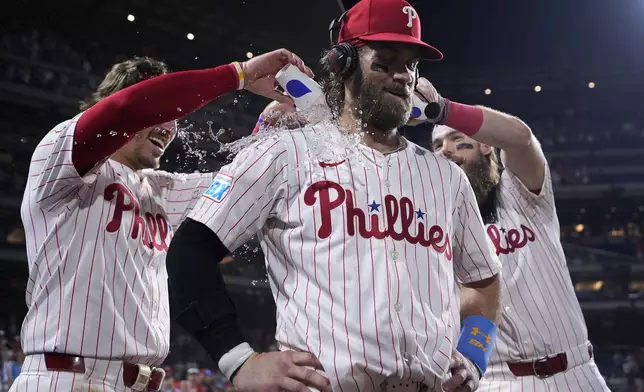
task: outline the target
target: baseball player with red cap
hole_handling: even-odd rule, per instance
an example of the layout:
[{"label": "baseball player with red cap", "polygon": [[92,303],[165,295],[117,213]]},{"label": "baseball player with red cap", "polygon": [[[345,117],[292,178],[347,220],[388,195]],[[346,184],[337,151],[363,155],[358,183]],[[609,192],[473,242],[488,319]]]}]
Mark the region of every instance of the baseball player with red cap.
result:
[{"label": "baseball player with red cap", "polygon": [[[441,124],[434,129],[432,137],[433,150],[456,163],[464,169],[474,189],[488,235],[503,265],[501,280],[503,289],[498,336],[487,372],[481,382],[480,391],[506,391],[518,390],[535,392],[550,391],[609,391],[593,359],[593,353],[584,320],[567,267],[566,259],[560,241],[560,228],[557,216],[549,167],[539,144],[528,126],[516,117],[484,107],[453,102],[440,96],[432,84],[425,79],[420,79],[418,89],[428,100],[442,108],[431,122]],[[499,148],[503,170],[493,148]]]},{"label": "baseball player with red cap", "polygon": [[[269,134],[239,153],[232,164],[224,167],[176,233],[168,252],[169,279],[179,306],[177,322],[198,339],[238,390],[270,392],[315,390],[341,392],[376,391],[472,391],[477,387],[480,374],[485,372],[496,334],[495,322],[500,292],[498,258],[489,247],[472,189],[463,171],[452,162],[406,140],[397,131],[410,117],[418,60],[442,58],[441,52],[421,40],[420,21],[416,10],[403,0],[363,0],[332,24],[333,46],[321,59],[326,75],[322,82],[332,121]],[[216,263],[247,240],[258,232],[277,309],[276,339],[281,352],[254,353],[237,325],[237,316]]]}]

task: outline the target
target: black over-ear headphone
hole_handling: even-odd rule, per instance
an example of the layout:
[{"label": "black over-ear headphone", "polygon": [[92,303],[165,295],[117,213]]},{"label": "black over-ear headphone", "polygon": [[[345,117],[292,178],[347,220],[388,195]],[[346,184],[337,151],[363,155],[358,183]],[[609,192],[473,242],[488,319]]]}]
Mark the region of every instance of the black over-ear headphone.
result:
[{"label": "black over-ear headphone", "polygon": [[[327,55],[329,59],[329,64],[333,72],[338,74],[343,77],[351,75],[355,70],[359,62],[358,58],[359,58],[357,50],[355,46],[347,42],[337,44],[338,39],[343,20],[348,11],[346,11],[337,18],[332,20],[329,27],[329,33],[331,48]],[[418,67],[416,67],[415,74],[415,83],[414,88],[415,90],[420,76]]]},{"label": "black over-ear headphone", "polygon": [[333,72],[338,74],[343,77],[351,75],[356,69],[358,62],[358,54],[355,46],[347,42],[337,44],[337,42],[344,17],[348,11],[346,11],[339,17],[332,20],[329,29],[329,33],[331,48],[327,55],[329,59],[329,64]]}]

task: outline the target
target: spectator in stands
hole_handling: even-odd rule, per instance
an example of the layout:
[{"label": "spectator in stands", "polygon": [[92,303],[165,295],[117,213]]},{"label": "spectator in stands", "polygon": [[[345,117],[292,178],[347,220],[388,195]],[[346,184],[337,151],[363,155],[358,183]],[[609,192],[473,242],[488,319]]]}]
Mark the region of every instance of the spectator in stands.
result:
[{"label": "spectator in stands", "polygon": [[212,371],[209,369],[203,369],[202,368],[197,378],[199,384],[202,385],[205,392],[214,392],[213,380],[212,375]]},{"label": "spectator in stands", "polygon": [[24,244],[25,242],[25,235],[23,227],[21,225],[17,225],[12,228],[9,232],[6,238],[6,242],[10,244],[16,244],[14,245]]},{"label": "spectator in stands", "polygon": [[175,384],[175,380],[172,375],[170,372],[170,374],[166,373],[166,376],[163,382],[162,388],[161,388],[160,392],[178,392],[181,390],[178,388],[176,388]]},{"label": "spectator in stands", "polygon": [[198,378],[200,374],[200,370],[197,368],[189,368],[187,374],[188,374],[187,379],[188,386],[190,392],[206,392],[206,390],[203,385],[200,384]]},{"label": "spectator in stands", "polygon": [[6,359],[2,358],[4,363],[2,369],[2,382],[7,388],[11,387],[11,386],[20,373],[22,364],[24,360],[24,355],[21,348],[19,343],[14,343],[11,350],[5,351]]}]

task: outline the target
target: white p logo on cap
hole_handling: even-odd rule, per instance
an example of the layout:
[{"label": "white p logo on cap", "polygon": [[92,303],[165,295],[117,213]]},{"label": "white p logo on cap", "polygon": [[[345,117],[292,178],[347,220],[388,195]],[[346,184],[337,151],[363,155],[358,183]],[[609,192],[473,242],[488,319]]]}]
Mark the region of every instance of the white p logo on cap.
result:
[{"label": "white p logo on cap", "polygon": [[410,6],[406,6],[404,7],[403,8],[403,13],[408,16],[408,22],[407,26],[411,28],[413,27],[413,19],[417,19],[418,15],[414,8]]}]

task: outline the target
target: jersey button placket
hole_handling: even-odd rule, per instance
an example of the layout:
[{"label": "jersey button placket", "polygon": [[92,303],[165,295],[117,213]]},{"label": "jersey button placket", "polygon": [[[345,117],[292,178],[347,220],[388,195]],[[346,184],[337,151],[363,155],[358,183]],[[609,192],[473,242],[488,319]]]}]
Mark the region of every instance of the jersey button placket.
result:
[{"label": "jersey button placket", "polygon": [[414,307],[411,281],[409,281],[410,273],[407,262],[404,256],[404,248],[401,248],[402,252],[397,261],[398,272],[400,276],[400,288],[399,301],[393,306],[398,313],[403,341],[402,340],[403,347],[406,351],[403,352],[403,358],[410,372],[418,372],[416,359],[412,351],[416,345],[415,341],[414,326],[412,318],[412,307]]},{"label": "jersey button placket", "polygon": [[[399,313],[402,309],[397,301],[399,297],[399,283],[396,271],[397,266],[395,265],[400,256],[399,252],[395,248],[394,241],[389,238],[385,238],[384,240],[387,246],[387,271],[389,278],[389,290],[391,322],[394,338],[395,349],[399,356],[403,355],[404,346],[403,342],[404,336],[403,337],[404,332],[401,328],[400,317]],[[405,366],[406,362],[402,364]]]},{"label": "jersey button placket", "polygon": [[385,172],[385,176],[383,184],[386,190],[387,194],[391,194],[391,184],[390,175],[391,165],[390,158],[391,154],[390,154],[388,155],[387,155],[385,159],[386,159],[385,163],[382,165],[384,169],[381,169]]}]

